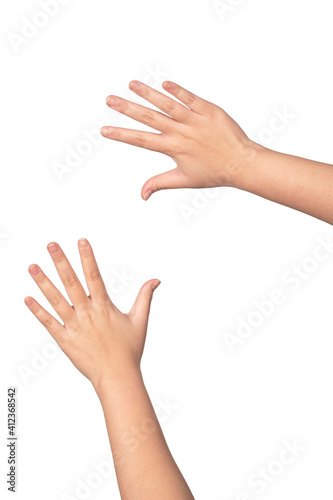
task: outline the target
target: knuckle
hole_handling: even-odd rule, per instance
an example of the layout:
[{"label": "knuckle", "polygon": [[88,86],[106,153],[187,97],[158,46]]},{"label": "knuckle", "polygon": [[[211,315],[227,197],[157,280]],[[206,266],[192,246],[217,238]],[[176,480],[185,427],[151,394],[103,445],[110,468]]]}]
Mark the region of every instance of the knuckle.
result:
[{"label": "knuckle", "polygon": [[164,106],[164,110],[168,113],[174,111],[176,105],[175,101],[171,99],[167,99],[165,102]]},{"label": "knuckle", "polygon": [[54,307],[60,306],[60,305],[62,302],[62,297],[59,295],[54,295],[56,296],[52,296],[50,300],[51,305]]},{"label": "knuckle", "polygon": [[75,275],[71,274],[64,277],[63,282],[65,287],[68,288],[73,288],[77,283],[77,279]]},{"label": "knuckle", "polygon": [[48,329],[51,328],[52,324],[53,324],[53,320],[50,318],[46,318],[42,320],[42,323],[44,327]]},{"label": "knuckle", "polygon": [[157,182],[155,185],[156,191],[164,190],[165,188],[165,187],[161,182]]},{"label": "knuckle", "polygon": [[135,136],[134,141],[134,145],[138,147],[144,147],[145,143],[145,140],[142,134],[139,134]]},{"label": "knuckle", "polygon": [[47,279],[45,274],[44,273],[40,273],[40,275],[36,278],[36,282],[40,285],[42,285],[46,283],[47,283]]},{"label": "knuckle", "polygon": [[89,280],[92,281],[99,281],[101,278],[101,273],[100,275],[99,271],[91,271],[88,276]]},{"label": "knuckle", "polygon": [[60,255],[56,257],[54,257],[54,262],[59,263],[60,263],[65,259],[65,255],[62,253],[60,253]]},{"label": "knuckle", "polygon": [[223,114],[222,112],[221,114],[222,109],[218,106],[214,104],[210,103],[209,104],[205,110],[207,115],[212,118],[217,119],[221,118]]},{"label": "knuckle", "polygon": [[149,302],[152,298],[152,293],[148,291],[146,291],[144,292],[144,296]]},{"label": "knuckle", "polygon": [[189,105],[187,106],[194,104],[197,100],[196,96],[194,94],[190,93],[189,93],[186,98],[185,101],[186,105]]},{"label": "knuckle", "polygon": [[66,323],[66,329],[68,333],[72,336],[74,336],[78,334],[79,332],[79,328],[77,322],[73,320],[71,320]]},{"label": "knuckle", "polygon": [[95,308],[98,314],[98,316],[102,316],[104,315],[108,316],[112,307],[112,304],[110,298],[107,293],[100,295],[97,300],[95,300],[94,304],[94,308]]},{"label": "knuckle", "polygon": [[145,124],[151,124],[153,121],[153,115],[152,113],[147,111],[148,112],[145,112],[142,116],[142,122]]}]

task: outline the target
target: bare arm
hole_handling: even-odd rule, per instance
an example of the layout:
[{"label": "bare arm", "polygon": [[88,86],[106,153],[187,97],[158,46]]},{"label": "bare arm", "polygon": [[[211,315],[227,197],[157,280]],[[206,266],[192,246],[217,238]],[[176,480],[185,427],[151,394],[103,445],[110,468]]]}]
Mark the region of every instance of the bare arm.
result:
[{"label": "bare arm", "polygon": [[124,377],[115,384],[109,381],[102,382],[96,389],[102,405],[115,464],[119,488],[123,499],[131,499],[146,500],[158,498],[164,500],[193,500],[194,498],[189,489],[169,450],[143,382],[140,372],[136,369],[132,375]]},{"label": "bare arm", "polygon": [[73,307],[36,264],[29,267],[29,272],[64,324],[63,325],[30,296],[25,299],[25,303],[34,315],[46,328],[77,369],[90,380],[97,393],[102,405],[114,460],[119,488],[122,500],[194,500],[191,493],[169,450],[143,382],[140,367],[145,341],[151,300],[154,290],[159,284],[159,280],[149,280],[141,289],[129,314],[122,314],[111,301],[99,272],[91,246],[86,240],[79,240],[79,248],[82,265],[90,295],[86,295],[85,291],[59,245],[53,242],[47,246]]},{"label": "bare arm", "polygon": [[160,133],[146,132],[116,127],[103,127],[101,132],[105,137],[166,154],[176,162],[176,168],[153,177],[146,182],[142,189],[142,197],[146,200],[155,192],[162,189],[179,188],[202,188],[222,186],[229,186],[245,190],[270,200],[306,213],[329,223],[333,224],[333,166],[331,165],[276,152],[251,141],[235,121],[221,108],[195,95],[176,84],[168,81],[163,83],[163,88],[179,100],[177,101],[140,82],[132,81],[129,88],[162,111],[156,111],[116,96],[108,96],[107,103],[111,108],[159,131]]},{"label": "bare arm", "polygon": [[327,222],[333,225],[333,166],[331,165],[277,152],[257,145],[257,154],[253,156],[251,167],[243,172],[243,176],[239,176],[235,186],[270,200],[305,213]]}]

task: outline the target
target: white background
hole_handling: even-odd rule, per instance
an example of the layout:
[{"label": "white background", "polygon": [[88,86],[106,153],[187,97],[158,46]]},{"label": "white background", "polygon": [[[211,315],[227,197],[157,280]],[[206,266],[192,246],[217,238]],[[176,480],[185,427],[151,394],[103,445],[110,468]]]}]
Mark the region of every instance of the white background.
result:
[{"label": "white background", "polygon": [[[18,0],[1,4],[1,225],[1,492],[6,492],[6,395],[8,385],[18,386],[18,499],[51,500],[119,498],[114,472],[99,481],[94,464],[111,458],[101,406],[89,382],[81,376],[22,302],[27,294],[47,305],[26,270],[35,261],[59,284],[45,245],[52,240],[60,243],[80,275],[77,239],[86,236],[93,246],[112,298],[123,311],[129,310],[141,284],[152,277],[163,281],[155,294],[143,362],[144,377],[173,455],[197,499],[225,500],[319,498],[332,496],[332,375],[332,288],[333,254],[318,264],[312,259],[319,239],[333,238],[332,227],[311,217],[233,189],[206,191],[177,190],[157,193],[146,203],[139,197],[142,184],[152,175],[174,167],[173,160],[156,153],[99,138],[97,132],[102,122],[135,128],[145,128],[109,109],[104,102],[109,93],[139,100],[127,87],[132,78],[142,80],[161,91],[162,80],[170,79],[224,108],[248,134],[274,150],[332,163],[332,3],[328,0],[264,0],[224,1],[231,9],[225,14],[210,0],[64,1],[52,18],[40,15],[42,2]],[[240,317],[245,320],[257,309],[253,302],[268,300],[273,289],[280,289],[285,299],[231,354],[223,334],[235,334]],[[286,441],[296,442],[305,449],[266,486],[262,494],[248,484],[248,478],[278,459]],[[95,141],[77,161],[77,165],[59,179],[54,171],[55,162],[65,164],[69,148],[79,149],[88,131]],[[285,109],[292,116],[277,133],[267,130],[276,111]],[[44,24],[23,41],[17,41],[29,19]],[[293,265],[302,266],[304,275],[294,290],[290,282]],[[102,483],[80,494],[75,488],[92,480]],[[169,399],[173,409],[165,411],[160,405]]]}]

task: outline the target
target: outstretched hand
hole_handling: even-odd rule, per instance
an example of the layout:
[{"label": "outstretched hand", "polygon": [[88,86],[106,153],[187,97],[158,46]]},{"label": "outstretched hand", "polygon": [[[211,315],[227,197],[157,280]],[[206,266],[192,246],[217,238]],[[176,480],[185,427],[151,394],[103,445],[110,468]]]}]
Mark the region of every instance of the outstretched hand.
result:
[{"label": "outstretched hand", "polygon": [[88,296],[61,248],[57,243],[49,243],[48,249],[70,300],[73,306],[68,301],[37,265],[30,265],[29,272],[64,324],[62,324],[48,312],[32,297],[25,297],[25,303],[35,316],[44,326],[80,372],[86,376],[95,386],[106,380],[110,380],[116,377],[127,377],[129,369],[139,370],[145,342],[151,300],[154,291],[160,283],[159,280],[151,280],[143,285],[131,310],[128,314],[122,314],[112,302],[108,294],[98,268],[91,246],[87,240],[81,239],[78,243],[83,270],[90,295]]},{"label": "outstretched hand", "polygon": [[177,98],[179,102],[139,81],[132,81],[129,85],[131,90],[161,110],[160,112],[113,95],[106,98],[109,107],[162,133],[157,133],[106,126],[101,129],[102,135],[110,139],[166,154],[176,162],[177,167],[169,171],[150,178],[143,186],[141,194],[145,201],[155,192],[162,189],[179,188],[200,188],[224,186],[237,187],[238,178],[249,165],[255,154],[256,144],[251,141],[235,121],[221,108],[197,96],[171,81],[163,82],[163,89]]}]

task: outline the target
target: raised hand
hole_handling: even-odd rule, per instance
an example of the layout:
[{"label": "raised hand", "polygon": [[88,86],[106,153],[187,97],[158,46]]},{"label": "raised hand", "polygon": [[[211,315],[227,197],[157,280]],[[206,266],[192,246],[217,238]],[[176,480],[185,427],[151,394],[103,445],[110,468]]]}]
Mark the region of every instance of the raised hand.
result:
[{"label": "raised hand", "polygon": [[143,381],[140,364],[145,342],[151,300],[154,291],[159,284],[159,280],[150,280],[142,287],[129,314],[122,314],[110,300],[102,279],[91,247],[87,240],[81,239],[78,245],[84,274],[90,295],[88,296],[58,243],[49,243],[48,249],[72,305],[64,297],[36,264],[29,266],[29,272],[64,324],[60,322],[31,297],[26,297],[25,303],[35,316],[45,327],[79,371],[91,381],[102,406],[112,452],[121,498],[125,500],[136,498],[170,500],[168,499],[193,500],[193,496],[186,482],[171,455]]},{"label": "raised hand", "polygon": [[48,249],[72,305],[66,299],[38,266],[34,264],[29,267],[30,274],[61,320],[63,324],[47,311],[32,297],[26,297],[25,302],[33,314],[45,327],[72,362],[95,386],[105,379],[121,376],[127,376],[129,370],[139,370],[140,362],[144,347],[150,307],[153,291],[160,284],[159,280],[150,280],[141,289],[131,311],[127,314],[121,313],[110,299],[99,271],[91,246],[87,240],[81,239],[78,244],[83,270],[90,295],[88,296],[61,248],[57,243],[49,243]]}]

